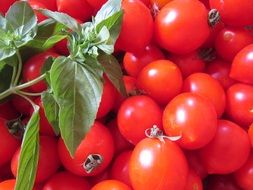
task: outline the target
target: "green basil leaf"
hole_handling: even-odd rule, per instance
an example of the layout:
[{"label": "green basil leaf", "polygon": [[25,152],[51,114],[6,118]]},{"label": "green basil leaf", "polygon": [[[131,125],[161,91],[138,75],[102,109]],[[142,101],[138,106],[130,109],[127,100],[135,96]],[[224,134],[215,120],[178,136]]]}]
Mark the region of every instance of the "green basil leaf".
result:
[{"label": "green basil leaf", "polygon": [[0,29],[6,30],[6,20],[0,13]]},{"label": "green basil leaf", "polygon": [[127,93],[126,92],[125,86],[123,80],[123,74],[120,65],[117,60],[114,56],[105,54],[101,54],[98,58],[98,60],[103,67],[106,74],[112,83],[121,94],[126,96]]},{"label": "green basil leaf", "polygon": [[78,32],[76,33],[81,33],[81,26],[75,19],[64,13],[56,12],[55,10],[55,12],[45,9],[40,9],[39,11],[46,16],[53,19],[62,24],[73,31]]},{"label": "green basil leaf", "polygon": [[12,56],[16,53],[16,50],[12,47],[4,42],[0,40],[0,61],[1,61]]},{"label": "green basil leaf", "polygon": [[48,91],[44,91],[41,97],[42,99],[43,105],[45,112],[45,114],[48,120],[53,128],[54,131],[56,135],[59,135],[59,116],[58,118],[59,112],[59,107],[53,95],[53,94]]},{"label": "green basil leaf", "polygon": [[0,62],[2,68],[0,70],[0,93],[3,92],[9,88],[10,86],[12,75],[13,68],[5,62],[5,60]]},{"label": "green basil leaf", "polygon": [[64,35],[54,35],[52,36],[46,40],[42,47],[44,49],[48,49],[52,47],[58,42],[66,38],[68,36]]},{"label": "green basil leaf", "polygon": [[18,171],[16,181],[15,190],[32,190],[34,185],[36,175],[39,156],[39,107],[35,105],[35,109],[33,114],[31,118],[26,127],[25,133],[23,139],[21,147],[21,151],[18,166]]},{"label": "green basil leaf", "polygon": [[52,90],[55,98],[59,106],[59,126],[61,134],[67,148],[72,156],[73,156],[76,150],[80,143],[83,139],[85,135],[93,124],[96,116],[101,99],[103,85],[101,79],[102,76],[98,76],[97,71],[92,73],[92,68],[89,68],[88,65],[81,64],[74,61],[69,58],[63,57],[58,57],[55,61],[50,71],[50,77]]},{"label": "green basil leaf", "polygon": [[41,70],[41,74],[44,74],[45,72],[46,76],[46,80],[49,86],[50,86],[50,76],[49,72],[51,68],[54,61],[54,58],[50,56],[51,57],[48,57],[45,61]]}]

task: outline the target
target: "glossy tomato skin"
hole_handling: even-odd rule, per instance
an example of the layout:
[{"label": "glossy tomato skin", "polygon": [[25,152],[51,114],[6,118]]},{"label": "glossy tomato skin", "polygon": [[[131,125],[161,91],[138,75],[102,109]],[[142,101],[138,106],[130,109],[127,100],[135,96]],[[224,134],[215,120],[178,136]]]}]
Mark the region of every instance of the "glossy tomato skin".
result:
[{"label": "glossy tomato skin", "polygon": [[246,162],[250,152],[250,147],[251,149],[249,138],[246,132],[238,125],[230,121],[226,120],[219,120],[217,130],[215,136],[210,143],[206,146],[199,150],[199,155],[209,174],[228,174],[233,172],[239,169]]},{"label": "glossy tomato skin", "polygon": [[[40,76],[41,74],[42,69],[45,62],[48,57],[57,57],[58,55],[58,54],[51,52],[48,51],[48,52],[41,53],[36,55],[32,57],[24,64],[23,73],[22,78],[23,76],[23,81],[26,82],[30,81]],[[32,92],[41,92],[47,89],[47,86],[45,81],[41,81],[36,84],[29,87],[28,90]]]},{"label": "glossy tomato skin", "polygon": [[[25,116],[29,116],[31,115],[32,105],[26,100],[20,96],[16,95],[13,95],[12,100],[11,98],[11,103],[13,107],[17,110],[19,114],[21,114]],[[35,100],[33,99],[35,98],[31,97],[30,96],[31,100]]]},{"label": "glossy tomato skin", "polygon": [[103,181],[102,181],[91,188],[91,190],[131,190],[131,188],[125,184],[119,181],[115,180],[105,180]]},{"label": "glossy tomato skin", "polygon": [[253,43],[253,34],[248,30],[241,28],[240,28],[227,27],[220,31],[215,40],[215,48],[218,55],[224,60],[228,61],[232,61],[236,54],[246,46],[252,43]]},{"label": "glossy tomato skin", "polygon": [[11,179],[3,181],[0,183],[0,190],[14,190],[15,185],[16,181],[15,179]]},{"label": "glossy tomato skin", "polygon": [[212,77],[217,80],[218,80],[225,90],[229,88],[229,87],[235,83],[235,79],[234,81],[230,76],[229,78],[230,67],[231,69],[231,64],[228,62],[223,61],[219,59],[218,59],[209,63],[206,68],[205,72],[209,74]]},{"label": "glossy tomato skin", "polygon": [[1,0],[0,12],[2,15],[6,15],[4,14],[8,11],[9,7],[17,0]]},{"label": "glossy tomato skin", "polygon": [[160,49],[153,45],[150,45],[146,46],[145,50],[140,53],[134,53],[126,52],[124,56],[123,64],[124,68],[128,75],[132,76],[133,77],[137,77],[139,73],[142,69],[144,67],[148,64],[154,61],[165,58],[163,54]]},{"label": "glossy tomato skin", "polygon": [[[70,155],[62,139],[60,138],[58,142],[58,151],[60,158],[61,161],[64,167],[69,171],[77,175],[82,176],[93,176],[102,172],[109,164],[113,156],[114,152],[114,144],[112,136],[110,132],[105,126],[98,122],[95,122],[94,124],[84,138],[81,143],[78,147],[73,158]],[[89,155],[93,155],[94,154],[99,154],[102,158],[102,163],[97,167],[90,172],[89,173],[85,170],[84,165]]]},{"label": "glossy tomato skin", "polygon": [[191,73],[192,74],[196,72],[203,72],[205,68],[205,62],[202,60],[197,51],[196,51],[183,55],[177,55],[173,54],[169,56],[169,59],[175,63],[178,66],[182,73],[183,77],[184,78],[188,77]]},{"label": "glossy tomato skin", "polygon": [[159,10],[172,0],[150,0],[151,6],[153,9],[158,10]]},{"label": "glossy tomato skin", "polygon": [[210,175],[207,179],[206,186],[206,190],[244,190],[240,188],[239,188],[234,180],[232,175]]},{"label": "glossy tomato skin", "polygon": [[29,0],[28,2],[32,8],[33,8],[38,20],[38,22],[41,22],[47,19],[47,17],[35,9],[39,9],[39,8],[43,9],[47,9],[48,7],[44,4],[41,2],[37,0]]},{"label": "glossy tomato skin", "polygon": [[106,0],[86,0],[87,2],[95,11],[96,13],[102,6],[102,5],[106,3],[108,1]]},{"label": "glossy tomato skin", "polygon": [[201,46],[207,39],[210,33],[210,29],[208,23],[208,13],[203,3],[197,0],[177,0],[169,2],[166,6],[164,6],[158,14],[155,20],[155,36],[156,40],[160,46],[164,48],[168,51],[177,54],[186,54],[191,52],[195,50]]},{"label": "glossy tomato skin", "polygon": [[251,44],[242,49],[235,57],[232,63],[232,65],[230,73],[230,77],[236,80],[244,83],[253,84],[253,44]]},{"label": "glossy tomato skin", "polygon": [[143,95],[139,95],[137,96],[133,96],[126,99],[122,104],[118,112],[117,119],[118,126],[121,133],[127,140],[133,144],[136,144],[145,137],[145,130],[153,127],[153,125],[157,125],[160,129],[162,126],[162,113],[161,109],[157,103],[154,100],[147,96]]},{"label": "glossy tomato skin", "polygon": [[191,169],[190,171],[189,169],[189,171],[186,183],[184,190],[203,190],[203,187],[201,179],[196,173],[195,171]]},{"label": "glossy tomato skin", "polygon": [[132,154],[132,150],[127,150],[123,152],[116,157],[113,163],[110,171],[110,175],[111,179],[119,180],[120,181],[124,183],[130,187],[131,187],[131,183],[129,175],[129,164],[130,158]]},{"label": "glossy tomato skin", "polygon": [[251,142],[252,148],[253,146],[253,123],[252,123],[249,128],[248,130],[248,134]]},{"label": "glossy tomato skin", "polygon": [[161,142],[161,141],[157,139],[153,139],[145,138],[135,146],[132,155],[130,159],[129,168],[129,173],[132,186],[134,190],[155,190],[165,190],[172,189],[183,190],[186,183],[188,172],[188,167],[186,159],[183,153],[176,143],[164,138],[165,142]]},{"label": "glossy tomato skin", "polygon": [[162,105],[166,105],[169,101],[181,92],[183,81],[182,75],[180,70],[177,66],[177,65],[172,62],[168,60],[159,60],[150,63],[142,69],[137,78],[137,88],[139,89],[151,97],[157,102]]},{"label": "glossy tomato skin", "polygon": [[7,128],[7,120],[0,118],[0,154],[0,166],[2,166],[7,163],[12,159],[12,157],[19,146],[20,145],[20,141],[10,134]]},{"label": "glossy tomato skin", "polygon": [[238,185],[244,190],[252,190],[253,188],[253,172],[252,174],[253,166],[253,153],[252,151],[246,163],[238,170],[234,173],[234,177]]},{"label": "glossy tomato skin", "polygon": [[[57,9],[56,0],[35,0],[38,2],[44,4],[47,8],[48,9],[54,11],[58,10]],[[31,1],[33,0],[29,0],[27,1]]]},{"label": "glossy tomato skin", "polygon": [[207,98],[214,106],[218,117],[221,117],[225,110],[226,102],[226,95],[224,90],[220,83],[215,79],[214,79],[209,75],[205,73],[194,73],[185,79],[183,87],[183,91],[185,92],[189,92],[196,93]]},{"label": "glossy tomato skin", "polygon": [[78,176],[75,175],[69,172],[64,171],[62,172],[57,173],[50,178],[48,180],[43,187],[43,190],[90,190],[91,187],[89,183],[85,178]]},{"label": "glossy tomato skin", "polygon": [[[35,182],[38,183],[43,182],[46,180],[56,172],[60,166],[60,162],[59,157],[57,153],[57,139],[52,137],[46,136],[40,136],[39,158],[38,167]],[[11,169],[14,176],[17,176],[18,162],[19,162],[20,152],[20,147],[15,153],[12,159],[11,164]]]},{"label": "glossy tomato skin", "polygon": [[57,0],[57,9],[59,12],[63,12],[68,14],[74,18],[83,21],[87,21],[91,18],[93,11],[92,7],[88,4],[86,0]]},{"label": "glossy tomato skin", "polygon": [[136,53],[143,51],[148,44],[150,44],[151,38],[152,40],[153,30],[153,19],[149,9],[139,0],[124,0],[122,3],[122,8],[124,12],[122,23],[121,31],[115,45],[117,50],[123,50],[127,52],[131,52]]},{"label": "glossy tomato skin", "polygon": [[188,149],[197,149],[202,147],[206,145],[211,141],[215,134],[217,126],[217,115],[214,107],[208,99],[197,94],[193,93],[182,93],[174,98],[165,108],[163,114],[163,126],[165,133],[169,136],[176,136],[181,135],[182,137],[177,141],[181,147]]},{"label": "glossy tomato skin", "polygon": [[226,112],[228,116],[230,119],[243,127],[248,128],[249,126],[253,121],[253,114],[252,110],[253,106],[253,88],[251,85],[247,85],[242,83],[237,83],[233,85],[227,90]]},{"label": "glossy tomato skin", "polygon": [[14,107],[13,105],[12,107],[11,101],[7,100],[8,101],[1,102],[0,105],[0,117],[8,120],[14,119],[18,117],[18,113]]},{"label": "glossy tomato skin", "polygon": [[253,24],[253,11],[252,13],[253,8],[253,4],[251,0],[222,0],[224,1],[216,0],[209,0],[210,7],[218,10],[221,16],[221,20],[226,24],[230,26],[244,26]]}]

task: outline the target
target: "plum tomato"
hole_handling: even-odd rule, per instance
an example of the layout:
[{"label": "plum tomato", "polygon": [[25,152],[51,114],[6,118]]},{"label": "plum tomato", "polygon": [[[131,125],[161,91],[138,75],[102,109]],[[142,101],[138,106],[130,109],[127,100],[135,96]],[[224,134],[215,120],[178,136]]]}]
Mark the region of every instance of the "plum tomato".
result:
[{"label": "plum tomato", "polygon": [[186,183],[184,190],[203,190],[203,187],[201,178],[197,175],[195,171],[191,169],[190,171],[189,169],[189,171]]},{"label": "plum tomato", "polygon": [[209,144],[199,150],[199,154],[202,162],[207,170],[209,174],[228,174],[233,172],[239,169],[247,161],[250,151],[251,146],[249,138],[245,130],[238,125],[230,121],[226,120],[219,120],[217,130],[215,136]]},{"label": "plum tomato", "polygon": [[[18,95],[13,95],[11,101],[12,106],[20,113],[18,114],[21,114],[25,116],[30,116],[32,112],[30,111],[33,110],[32,105],[25,99]],[[30,97],[31,100],[34,100],[34,97]]]},{"label": "plum tomato", "polygon": [[177,141],[182,148],[191,149],[197,149],[202,147],[208,144],[212,140],[215,135],[216,130],[217,126],[217,115],[214,107],[210,101],[206,98],[195,93],[182,93],[174,98],[165,108],[163,114],[163,126],[165,133],[169,136],[177,136],[181,135],[182,137]]},{"label": "plum tomato", "polygon": [[41,22],[47,19],[47,17],[41,13],[37,10],[35,10],[40,8],[43,9],[47,9],[48,7],[42,2],[38,0],[29,0],[28,2],[29,4],[33,9],[37,17],[39,23],[40,22]]},{"label": "plum tomato", "polygon": [[0,14],[5,15],[5,13],[8,11],[9,7],[17,0],[1,0],[0,13]]},{"label": "plum tomato", "polygon": [[[45,5],[47,9],[54,11],[58,10],[57,9],[57,7],[56,0],[36,0],[36,1]],[[28,2],[30,1],[32,0],[28,0]]]},{"label": "plum tomato", "polygon": [[248,135],[249,135],[252,147],[253,147],[253,123],[252,123],[249,128],[248,131]]},{"label": "plum tomato", "polygon": [[58,152],[62,163],[65,168],[69,171],[77,175],[82,176],[93,176],[100,173],[108,166],[112,159],[114,152],[114,144],[112,136],[108,128],[107,128],[99,122],[95,122],[78,147],[75,153],[73,159],[70,155],[65,145],[63,140],[60,138],[58,142]]},{"label": "plum tomato", "polygon": [[131,188],[122,182],[121,182],[117,180],[105,180],[103,181],[102,181],[91,188],[91,190],[131,190]]},{"label": "plum tomato", "polygon": [[101,8],[103,4],[107,2],[107,0],[86,0],[86,1],[95,11],[96,12]]},{"label": "plum tomato", "polygon": [[16,181],[15,179],[7,179],[9,180],[2,181],[0,184],[0,190],[14,190],[15,185]]},{"label": "plum tomato", "polygon": [[138,89],[151,97],[157,102],[162,105],[166,105],[169,101],[181,92],[183,83],[183,80],[181,72],[177,65],[172,62],[168,60],[159,60],[150,63],[143,68],[139,74],[137,78],[137,87]]}]

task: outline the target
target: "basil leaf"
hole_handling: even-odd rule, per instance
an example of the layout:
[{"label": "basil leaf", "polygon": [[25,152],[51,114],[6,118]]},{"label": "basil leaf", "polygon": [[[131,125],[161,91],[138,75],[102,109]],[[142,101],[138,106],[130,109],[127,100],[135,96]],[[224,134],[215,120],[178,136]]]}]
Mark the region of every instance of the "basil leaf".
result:
[{"label": "basil leaf", "polygon": [[7,44],[0,39],[0,61],[1,61],[12,56],[16,53],[16,50],[8,44]]},{"label": "basil leaf", "polygon": [[81,33],[81,26],[75,19],[64,13],[56,12],[55,10],[55,12],[45,9],[40,9],[39,11],[46,16],[53,19],[62,24],[73,31],[78,32],[76,33]]},{"label": "basil leaf", "polygon": [[98,60],[103,67],[105,72],[109,79],[116,88],[121,94],[126,96],[127,93],[126,92],[125,86],[122,77],[123,79],[123,74],[120,65],[115,57],[111,55],[103,54],[98,57]]},{"label": "basil leaf", "polygon": [[53,95],[53,94],[48,91],[44,91],[41,97],[43,103],[44,111],[45,109],[45,114],[48,120],[53,128],[54,131],[56,135],[59,135],[59,116],[58,118],[59,112],[59,107]]},{"label": "basil leaf", "polygon": [[1,29],[5,30],[6,28],[6,20],[0,13],[0,29]]},{"label": "basil leaf", "polygon": [[12,72],[13,68],[4,61],[1,61],[0,64],[3,66],[1,66],[2,68],[0,70],[0,93],[8,89],[10,86],[12,76]]},{"label": "basil leaf", "polygon": [[72,156],[73,156],[77,148],[92,125],[93,125],[101,99],[103,85],[101,79],[102,76],[98,76],[97,71],[93,72],[91,68],[86,65],[84,65],[65,57],[58,57],[53,64],[50,73],[50,77],[52,90],[55,98],[59,106],[59,126],[61,134],[67,148]]},{"label": "basil leaf", "polygon": [[21,147],[21,151],[18,166],[18,171],[16,181],[15,190],[32,190],[34,185],[36,175],[39,156],[39,107],[35,105],[35,109],[33,114],[31,118],[26,127],[25,133],[23,139]]},{"label": "basil leaf", "polygon": [[58,42],[66,38],[68,36],[64,35],[54,35],[52,36],[46,40],[42,47],[44,49],[48,49],[52,47]]}]

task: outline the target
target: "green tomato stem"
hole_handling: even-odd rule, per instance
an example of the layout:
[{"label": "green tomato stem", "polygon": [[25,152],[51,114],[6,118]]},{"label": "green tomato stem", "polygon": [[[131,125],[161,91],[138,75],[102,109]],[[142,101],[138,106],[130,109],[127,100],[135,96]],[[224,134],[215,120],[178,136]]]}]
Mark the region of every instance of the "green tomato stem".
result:
[{"label": "green tomato stem", "polygon": [[11,81],[11,86],[15,85],[14,84],[15,79],[17,74],[17,65],[13,66],[13,71]]},{"label": "green tomato stem", "polygon": [[18,91],[24,89],[33,85],[45,79],[46,75],[47,74],[42,74],[42,75],[26,83],[19,85],[15,87],[14,86],[15,91]]},{"label": "green tomato stem", "polygon": [[22,91],[17,91],[17,93],[28,96],[40,96],[43,94],[41,93],[33,93]]},{"label": "green tomato stem", "polygon": [[18,64],[18,67],[16,76],[13,83],[13,86],[16,86],[18,84],[22,69],[22,60],[19,50],[17,49]]}]

